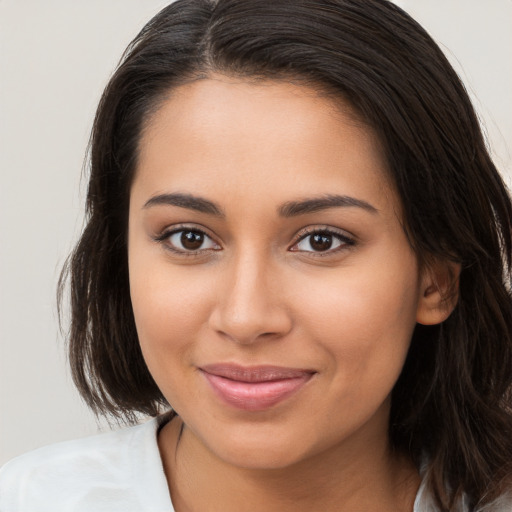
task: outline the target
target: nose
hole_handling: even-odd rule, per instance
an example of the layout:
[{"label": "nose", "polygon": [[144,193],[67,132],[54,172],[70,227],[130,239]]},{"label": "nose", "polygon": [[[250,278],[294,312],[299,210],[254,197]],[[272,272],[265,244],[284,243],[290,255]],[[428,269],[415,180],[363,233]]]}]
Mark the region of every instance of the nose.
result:
[{"label": "nose", "polygon": [[223,282],[219,287],[219,293],[210,317],[210,327],[221,335],[239,344],[251,344],[262,339],[277,339],[287,334],[292,329],[292,318],[286,306],[282,280],[278,279],[278,270],[263,259],[253,255],[237,257],[232,265],[228,265],[220,278]]}]

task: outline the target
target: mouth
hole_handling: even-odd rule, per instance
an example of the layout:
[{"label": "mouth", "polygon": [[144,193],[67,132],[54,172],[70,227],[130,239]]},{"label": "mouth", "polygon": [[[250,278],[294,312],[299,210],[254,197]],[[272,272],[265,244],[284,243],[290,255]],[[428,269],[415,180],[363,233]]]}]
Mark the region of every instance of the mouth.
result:
[{"label": "mouth", "polygon": [[310,370],[273,366],[263,366],[247,367],[231,364],[218,364],[202,366],[200,370],[215,393],[222,401],[230,406],[247,411],[261,411],[269,408],[285,400],[300,391],[316,372]]}]

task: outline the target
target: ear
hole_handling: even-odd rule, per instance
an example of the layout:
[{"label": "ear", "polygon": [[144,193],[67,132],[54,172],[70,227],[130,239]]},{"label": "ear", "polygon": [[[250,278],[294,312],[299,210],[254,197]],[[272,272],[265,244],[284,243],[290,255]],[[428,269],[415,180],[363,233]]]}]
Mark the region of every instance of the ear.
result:
[{"label": "ear", "polygon": [[440,323],[447,319],[454,309],[457,303],[459,294],[459,279],[461,268],[459,263],[448,261],[441,261],[435,260],[424,267],[421,278],[420,293],[417,312],[416,321],[421,324],[426,325],[435,325]]}]

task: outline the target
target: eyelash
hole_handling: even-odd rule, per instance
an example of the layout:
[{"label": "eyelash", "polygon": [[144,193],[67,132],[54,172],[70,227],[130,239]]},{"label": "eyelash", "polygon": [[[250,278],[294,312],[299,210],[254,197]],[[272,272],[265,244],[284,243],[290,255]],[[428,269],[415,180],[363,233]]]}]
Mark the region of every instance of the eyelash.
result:
[{"label": "eyelash", "polygon": [[166,230],[155,238],[156,241],[164,245],[166,249],[180,256],[189,257],[197,256],[205,251],[209,251],[213,250],[216,251],[221,250],[211,248],[205,249],[189,250],[176,248],[171,244],[170,239],[172,236],[180,233],[195,233],[200,235],[218,245],[213,239],[213,238],[200,228],[187,226],[178,226],[172,229]]},{"label": "eyelash", "polygon": [[[355,245],[357,241],[345,234],[327,227],[306,228],[298,235],[298,239],[289,250],[293,252],[309,253],[315,255],[315,257],[325,257],[347,249]],[[221,250],[220,246],[203,230],[196,227],[181,226],[165,231],[153,239],[158,242],[164,245],[166,249],[181,256],[190,257],[196,256],[206,251],[217,251]],[[214,243],[218,248],[211,248],[192,250],[181,249],[177,248],[170,243],[170,238],[175,235],[181,233],[188,233],[198,234]],[[309,237],[312,237],[316,235],[323,235],[336,240],[341,244],[333,249],[329,248],[324,251],[308,251],[294,248]]]},{"label": "eyelash", "polygon": [[[324,227],[315,227],[313,228],[306,228],[299,233],[299,237],[290,250],[294,252],[298,252],[314,254],[317,257],[327,257],[354,246],[356,242],[353,238],[332,228]],[[292,249],[305,240],[315,235],[325,235],[339,241],[341,244],[333,249],[330,248],[324,251],[305,251],[298,249]]]}]

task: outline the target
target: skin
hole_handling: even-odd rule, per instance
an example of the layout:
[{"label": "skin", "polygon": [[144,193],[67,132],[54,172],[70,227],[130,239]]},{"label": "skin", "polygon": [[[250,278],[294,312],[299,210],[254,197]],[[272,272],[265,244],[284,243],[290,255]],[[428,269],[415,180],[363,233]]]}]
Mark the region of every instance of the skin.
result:
[{"label": "skin", "polygon": [[[131,191],[129,221],[129,268],[132,303],[142,350],[152,376],[179,417],[162,428],[158,441],[176,511],[216,511],[411,511],[419,482],[417,471],[406,457],[391,451],[387,434],[391,391],[400,373],[416,322],[431,324],[445,320],[451,309],[441,303],[444,266],[422,274],[402,228],[400,202],[388,177],[376,136],[342,105],[306,87],[283,82],[252,82],[216,75],[175,88],[146,126],[141,141],[138,167]],[[315,375],[293,396],[263,411],[248,411],[231,407],[218,398],[198,368],[221,361],[248,366],[266,364],[311,370]],[[357,199],[358,204],[336,206],[284,217],[282,205],[334,195]],[[166,193],[200,197],[216,205],[222,215],[164,202]],[[206,233],[196,252],[182,245],[182,233],[168,234],[179,229]],[[333,244],[329,250],[313,250],[310,229],[322,230]]]}]

